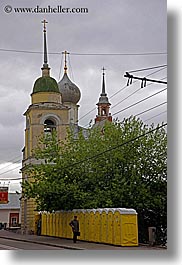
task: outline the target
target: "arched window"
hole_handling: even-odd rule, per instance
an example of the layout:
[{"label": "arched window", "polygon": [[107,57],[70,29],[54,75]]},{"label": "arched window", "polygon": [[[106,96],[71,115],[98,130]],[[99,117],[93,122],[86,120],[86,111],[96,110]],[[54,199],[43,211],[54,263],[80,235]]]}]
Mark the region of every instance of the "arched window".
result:
[{"label": "arched window", "polygon": [[46,119],[44,123],[44,133],[47,134],[52,134],[52,133],[56,128],[56,124],[53,120],[49,119]]}]

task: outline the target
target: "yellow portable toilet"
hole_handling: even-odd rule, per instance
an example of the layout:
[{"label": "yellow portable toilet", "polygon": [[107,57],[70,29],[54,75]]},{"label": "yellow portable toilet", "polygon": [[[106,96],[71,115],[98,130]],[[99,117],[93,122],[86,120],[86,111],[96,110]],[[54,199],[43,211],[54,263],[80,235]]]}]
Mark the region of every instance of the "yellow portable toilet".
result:
[{"label": "yellow portable toilet", "polygon": [[63,211],[60,211],[59,214],[59,237],[63,237]]},{"label": "yellow portable toilet", "polygon": [[56,212],[55,215],[55,228],[56,232],[55,230],[55,236],[58,237],[59,235],[59,212]]},{"label": "yellow portable toilet", "polygon": [[109,208],[108,212],[108,216],[107,220],[108,220],[107,222],[108,228],[107,243],[112,244],[113,244],[113,216],[114,210],[113,208]]},{"label": "yellow portable toilet", "polygon": [[53,213],[50,213],[50,221],[49,219],[50,223],[50,236],[53,236]]},{"label": "yellow portable toilet", "polygon": [[138,227],[137,214],[135,210],[133,209],[124,209],[121,213],[121,246],[138,246]]},{"label": "yellow portable toilet", "polygon": [[47,213],[47,228],[46,235],[48,235],[49,237],[50,233],[50,213]]},{"label": "yellow portable toilet", "polygon": [[85,218],[85,236],[84,240],[89,241],[90,239],[89,223],[90,219],[89,220],[90,209],[86,209],[84,212]]},{"label": "yellow portable toilet", "polygon": [[67,236],[67,212],[65,211],[63,211],[63,216],[62,214],[63,222],[63,237],[66,238]]},{"label": "yellow portable toilet", "polygon": [[47,224],[46,215],[47,214],[43,213],[42,216],[41,230],[41,235],[46,235],[46,228]]},{"label": "yellow portable toilet", "polygon": [[34,219],[35,223],[34,221],[34,233],[37,234],[37,229],[38,221],[40,217],[40,215],[38,212],[36,215],[35,213]]},{"label": "yellow portable toilet", "polygon": [[71,211],[67,211],[67,225],[66,223],[67,229],[67,236],[65,237],[69,238],[73,238],[73,234],[71,226],[68,224],[72,221],[70,220],[73,220],[74,213]]},{"label": "yellow portable toilet", "polygon": [[79,239],[81,240],[85,240],[85,210],[80,210],[78,214],[79,226],[80,231],[80,235]]},{"label": "yellow portable toilet", "polygon": [[121,218],[122,210],[121,208],[117,208],[114,210],[113,217],[113,244],[116,245],[121,245]]},{"label": "yellow portable toilet", "polygon": [[90,241],[94,242],[95,240],[95,215],[96,209],[91,209],[89,213],[89,236],[90,234],[89,241]]},{"label": "yellow portable toilet", "polygon": [[107,208],[103,208],[103,210],[101,214],[101,242],[103,243],[107,243],[108,231],[108,210]]},{"label": "yellow portable toilet", "polygon": [[95,242],[101,242],[101,217],[102,209],[96,209],[95,216]]},{"label": "yellow portable toilet", "polygon": [[55,221],[56,218],[55,213],[52,213],[52,236],[54,236],[55,238],[56,232],[56,219]]}]

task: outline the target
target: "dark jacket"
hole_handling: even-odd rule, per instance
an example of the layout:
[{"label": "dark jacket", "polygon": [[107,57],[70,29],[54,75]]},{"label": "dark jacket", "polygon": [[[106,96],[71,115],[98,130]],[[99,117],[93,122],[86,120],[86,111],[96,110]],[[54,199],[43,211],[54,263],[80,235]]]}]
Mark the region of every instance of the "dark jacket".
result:
[{"label": "dark jacket", "polygon": [[79,232],[79,224],[78,220],[72,220],[69,224],[72,228],[73,232]]}]

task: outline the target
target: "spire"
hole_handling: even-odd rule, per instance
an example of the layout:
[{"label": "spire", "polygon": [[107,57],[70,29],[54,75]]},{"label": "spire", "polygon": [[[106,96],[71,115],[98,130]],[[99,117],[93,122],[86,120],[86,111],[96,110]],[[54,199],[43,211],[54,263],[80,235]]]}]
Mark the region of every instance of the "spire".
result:
[{"label": "spire", "polygon": [[102,83],[102,91],[99,98],[99,102],[97,103],[98,109],[98,113],[95,119],[95,123],[102,122],[100,121],[105,121],[107,120],[111,122],[112,121],[112,117],[110,113],[109,114],[110,104],[106,93],[105,86],[105,73],[104,71],[106,70],[103,66],[102,71],[103,71],[102,76],[103,74]]},{"label": "spire", "polygon": [[62,52],[63,55],[64,53],[64,73],[68,74],[67,73],[67,57],[66,56],[70,53],[66,51]]},{"label": "spire", "polygon": [[105,72],[103,71],[107,70],[103,67],[102,69],[103,73],[103,77],[102,86],[102,91],[101,96],[106,96],[107,95],[105,91]]},{"label": "spire", "polygon": [[49,76],[49,71],[50,69],[48,65],[48,62],[47,49],[46,33],[46,24],[48,23],[45,19],[42,21],[40,22],[43,23],[44,40],[44,61],[42,69],[41,67],[42,71],[42,76]]}]

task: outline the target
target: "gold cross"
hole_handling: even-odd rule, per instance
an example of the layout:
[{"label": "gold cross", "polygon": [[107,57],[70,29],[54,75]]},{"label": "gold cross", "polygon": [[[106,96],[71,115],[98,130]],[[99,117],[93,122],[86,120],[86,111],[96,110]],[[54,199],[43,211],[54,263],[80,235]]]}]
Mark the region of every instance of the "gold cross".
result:
[{"label": "gold cross", "polygon": [[44,24],[44,32],[46,32],[46,24],[48,23],[45,19],[42,21],[40,22]]},{"label": "gold cross", "polygon": [[105,74],[104,70],[105,71],[106,70],[103,66],[102,71],[103,69],[103,74]]},{"label": "gold cross", "polygon": [[67,63],[66,56],[70,53],[66,51],[62,52],[63,55],[64,53],[65,58],[64,63],[65,61],[65,65],[64,68],[66,74],[67,72]]}]

